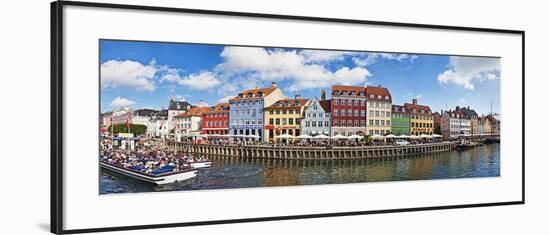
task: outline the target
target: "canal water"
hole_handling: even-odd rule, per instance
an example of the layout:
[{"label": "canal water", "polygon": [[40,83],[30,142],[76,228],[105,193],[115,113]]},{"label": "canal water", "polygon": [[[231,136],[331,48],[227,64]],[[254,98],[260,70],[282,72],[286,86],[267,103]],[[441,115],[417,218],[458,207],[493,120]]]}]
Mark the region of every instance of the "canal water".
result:
[{"label": "canal water", "polygon": [[496,143],[477,147],[467,150],[425,154],[396,158],[389,158],[354,160],[327,161],[271,160],[249,158],[245,159],[240,159],[232,157],[214,157],[212,167],[199,169],[198,176],[187,181],[158,186],[136,180],[101,169],[100,176],[100,194],[121,193],[190,190],[240,188],[253,187],[328,184],[391,181],[443,179],[481,177],[500,177],[500,144]]}]

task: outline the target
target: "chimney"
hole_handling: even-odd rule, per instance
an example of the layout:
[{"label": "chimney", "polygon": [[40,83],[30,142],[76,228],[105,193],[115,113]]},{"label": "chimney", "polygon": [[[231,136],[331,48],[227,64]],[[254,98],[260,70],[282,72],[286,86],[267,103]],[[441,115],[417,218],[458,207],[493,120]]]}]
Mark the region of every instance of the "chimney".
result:
[{"label": "chimney", "polygon": [[412,100],[413,104],[416,105],[417,103],[417,99],[415,98],[413,99]]},{"label": "chimney", "polygon": [[324,89],[322,89],[321,92],[321,100],[324,101],[326,100],[326,93]]},{"label": "chimney", "polygon": [[470,110],[470,106],[467,106],[467,109]]},{"label": "chimney", "polygon": [[274,82],[272,82],[271,87],[277,87],[276,83]]},{"label": "chimney", "polygon": [[300,94],[296,94],[295,97],[295,99],[300,99],[301,98]]},{"label": "chimney", "polygon": [[458,111],[459,110],[459,106],[456,106],[455,110]]},{"label": "chimney", "polygon": [[381,88],[381,85],[379,83],[378,88]]}]

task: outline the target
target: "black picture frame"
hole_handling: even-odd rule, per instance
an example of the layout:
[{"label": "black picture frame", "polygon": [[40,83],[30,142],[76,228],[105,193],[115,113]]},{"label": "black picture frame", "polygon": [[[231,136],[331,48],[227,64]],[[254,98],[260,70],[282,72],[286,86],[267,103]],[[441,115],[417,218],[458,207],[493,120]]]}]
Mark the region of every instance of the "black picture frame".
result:
[{"label": "black picture frame", "polygon": [[[65,234],[112,231],[144,229],[205,225],[251,222],[330,217],[404,212],[449,209],[525,204],[525,31],[515,30],[438,25],[374,21],[303,16],[268,14],[240,12],[177,8],[133,5],[64,1],[51,2],[51,115],[51,151],[50,155],[51,159],[51,196],[51,232],[57,234]],[[355,211],[334,213],[312,214],[285,216],[235,219],[193,222],[158,224],[150,224],[130,226],[90,228],[65,230],[63,226],[63,139],[63,74],[63,10],[63,6],[77,6],[110,9],[128,9],[161,12],[214,15],[221,16],[233,16],[287,20],[322,22],[399,27],[410,28],[437,29],[445,30],[479,32],[520,35],[522,39],[522,139],[522,167],[522,199],[518,201],[511,201],[488,203],[454,205],[363,211]]]}]

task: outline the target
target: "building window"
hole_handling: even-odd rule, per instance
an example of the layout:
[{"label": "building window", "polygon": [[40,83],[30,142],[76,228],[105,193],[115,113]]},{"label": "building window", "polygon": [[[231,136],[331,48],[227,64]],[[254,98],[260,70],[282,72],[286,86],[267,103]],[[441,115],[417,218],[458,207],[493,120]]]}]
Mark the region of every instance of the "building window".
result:
[{"label": "building window", "polygon": [[306,121],[305,124],[306,127],[310,127],[310,122],[308,121]]},{"label": "building window", "polygon": [[333,126],[337,127],[338,125],[338,120],[333,120]]},{"label": "building window", "polygon": [[338,116],[338,112],[339,110],[338,109],[334,109],[334,116]]},{"label": "building window", "polygon": [[278,125],[280,125],[280,119],[278,118],[275,119],[275,124]]},{"label": "building window", "polygon": [[290,118],[289,118],[289,125],[294,125],[294,121],[293,123],[294,119]]}]

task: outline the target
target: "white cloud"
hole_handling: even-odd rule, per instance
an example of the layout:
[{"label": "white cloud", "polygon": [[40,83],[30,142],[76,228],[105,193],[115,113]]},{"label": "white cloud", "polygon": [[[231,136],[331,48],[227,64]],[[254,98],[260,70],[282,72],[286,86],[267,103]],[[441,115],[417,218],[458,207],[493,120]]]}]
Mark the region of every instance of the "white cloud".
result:
[{"label": "white cloud", "polygon": [[237,75],[241,77],[245,76],[250,77],[264,81],[270,81],[291,80],[290,91],[296,91],[306,89],[324,87],[336,83],[356,84],[365,82],[370,74],[366,68],[342,68],[334,72],[331,71],[322,63],[331,61],[338,60],[348,52],[338,52],[307,50],[300,51],[294,50],[279,50],[281,49],[270,50],[261,48],[241,47],[225,47],[220,56],[221,56],[224,62],[216,66],[216,71],[223,74],[228,77]]},{"label": "white cloud", "polygon": [[461,100],[460,98],[458,102],[462,104],[466,103],[467,101],[467,99],[463,98],[461,98]]},{"label": "white cloud", "polygon": [[197,102],[195,105],[195,106],[202,107],[207,107],[211,106],[207,103],[201,100],[202,101]]},{"label": "white cloud", "polygon": [[217,103],[225,103],[229,102],[230,99],[234,97],[232,96],[225,96],[227,97],[219,98],[217,101]]},{"label": "white cloud", "polygon": [[451,56],[449,64],[449,69],[438,75],[437,79],[442,84],[452,84],[462,86],[466,89],[471,90],[475,90],[474,81],[493,80],[498,79],[500,72],[500,59],[494,58],[465,57]]},{"label": "white cloud", "polygon": [[299,54],[303,56],[305,62],[326,62],[339,61],[343,60],[346,56],[355,55],[359,53],[357,52],[338,51],[318,50],[302,50]]},{"label": "white cloud", "polygon": [[130,88],[143,91],[153,91],[155,88],[154,80],[157,69],[153,61],[148,65],[144,65],[138,62],[129,60],[110,60],[101,64],[100,75],[101,73],[101,84],[103,88]]},{"label": "white cloud", "polygon": [[362,66],[362,67],[366,66],[371,65],[381,60],[385,60],[403,62],[407,62],[411,63],[416,59],[419,57],[417,55],[409,54],[387,53],[361,53],[360,56],[352,58],[352,61],[358,66]]},{"label": "white cloud", "polygon": [[204,90],[212,88],[221,84],[221,81],[217,79],[214,73],[210,72],[201,72],[197,74],[192,74],[186,77],[179,80],[177,84],[188,86],[193,89],[198,90]]},{"label": "white cloud", "polygon": [[132,100],[120,97],[116,97],[110,104],[111,107],[127,107],[135,104],[136,102]]}]

